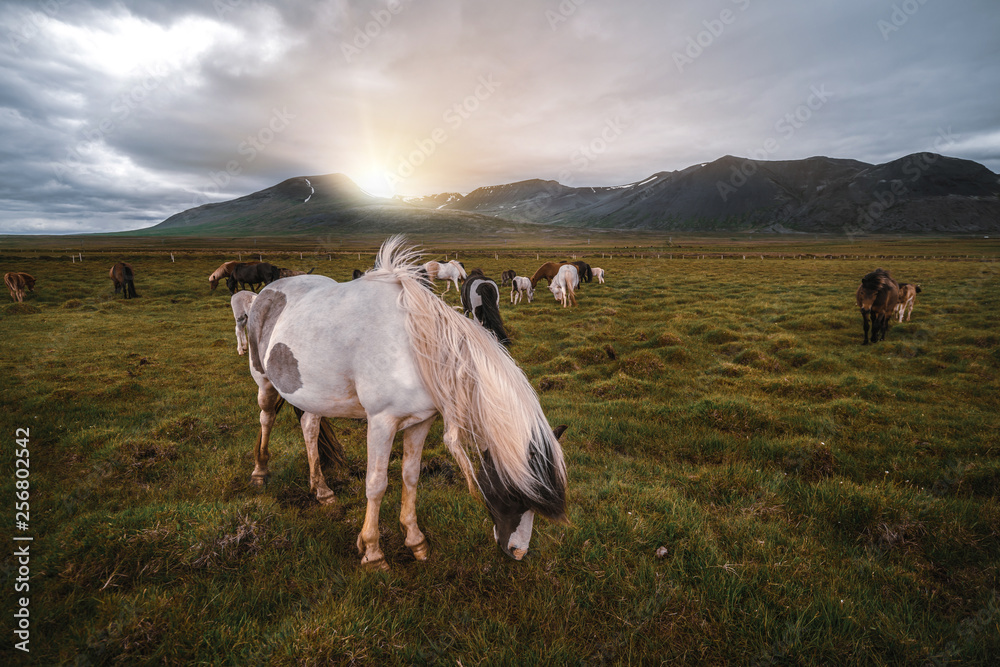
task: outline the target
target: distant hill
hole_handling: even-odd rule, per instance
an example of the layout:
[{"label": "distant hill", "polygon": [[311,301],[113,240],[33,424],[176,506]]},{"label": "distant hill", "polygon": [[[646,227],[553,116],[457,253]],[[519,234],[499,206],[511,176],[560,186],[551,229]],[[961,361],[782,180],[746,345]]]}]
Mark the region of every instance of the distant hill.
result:
[{"label": "distant hill", "polygon": [[679,171],[658,173],[633,184],[609,187],[567,187],[553,181],[532,180],[480,188],[444,208],[506,217],[510,219],[579,227],[691,231],[750,229],[766,232],[886,233],[909,232],[965,233],[1000,231],[1000,182],[998,176],[978,163],[922,152],[882,165],[822,157],[790,161],[757,161],[729,156]]},{"label": "distant hill", "polygon": [[478,188],[465,196],[455,193],[385,199],[369,196],[343,174],[291,178],[267,189],[229,201],[204,205],[181,212],[141,233],[152,235],[218,235],[227,236],[346,233],[385,234],[394,232],[499,236],[566,228],[709,232],[738,230],[783,233],[1000,233],[1000,178],[976,162],[920,152],[882,165],[824,157],[785,161],[758,161],[729,156],[678,171],[660,172],[633,184],[598,187],[569,187],[554,181],[536,179]]}]

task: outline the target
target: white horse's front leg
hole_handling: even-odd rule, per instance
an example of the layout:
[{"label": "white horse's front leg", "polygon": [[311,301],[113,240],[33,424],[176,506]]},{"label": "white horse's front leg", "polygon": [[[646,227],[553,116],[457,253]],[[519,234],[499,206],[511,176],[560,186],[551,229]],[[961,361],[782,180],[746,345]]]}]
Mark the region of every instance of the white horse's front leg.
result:
[{"label": "white horse's front leg", "polygon": [[425,561],[429,557],[430,549],[425,537],[418,525],[416,517],[416,495],[420,469],[422,450],[427,435],[434,421],[434,416],[404,430],[403,439],[402,479],[403,483],[400,517],[400,525],[405,534],[405,543],[418,561]]},{"label": "white horse's front leg", "polygon": [[379,546],[379,514],[381,502],[387,487],[387,469],[393,438],[400,424],[396,418],[387,416],[369,416],[367,439],[368,459],[366,481],[366,490],[367,504],[365,520],[357,541],[357,547],[362,556],[362,565],[382,569],[387,569],[383,553]]}]

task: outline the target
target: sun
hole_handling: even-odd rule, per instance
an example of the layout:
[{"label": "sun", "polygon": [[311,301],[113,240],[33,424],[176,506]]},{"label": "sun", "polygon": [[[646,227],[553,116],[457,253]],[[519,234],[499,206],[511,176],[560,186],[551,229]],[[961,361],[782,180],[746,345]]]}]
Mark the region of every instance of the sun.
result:
[{"label": "sun", "polygon": [[392,198],[395,193],[395,189],[389,178],[389,173],[383,169],[373,168],[364,173],[357,181],[358,185],[365,193],[375,197],[386,198]]}]

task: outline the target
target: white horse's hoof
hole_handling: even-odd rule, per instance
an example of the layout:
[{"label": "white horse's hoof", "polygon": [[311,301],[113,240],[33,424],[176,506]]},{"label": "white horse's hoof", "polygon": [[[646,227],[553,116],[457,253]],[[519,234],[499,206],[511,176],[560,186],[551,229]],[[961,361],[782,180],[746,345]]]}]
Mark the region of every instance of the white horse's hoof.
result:
[{"label": "white horse's hoof", "polygon": [[430,549],[429,544],[425,538],[418,544],[410,548],[415,559],[422,562],[427,561],[430,555]]}]

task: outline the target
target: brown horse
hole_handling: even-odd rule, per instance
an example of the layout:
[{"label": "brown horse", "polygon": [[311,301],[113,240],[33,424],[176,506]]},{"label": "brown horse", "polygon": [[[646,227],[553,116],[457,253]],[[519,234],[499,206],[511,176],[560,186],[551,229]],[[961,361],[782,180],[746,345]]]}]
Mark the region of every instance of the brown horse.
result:
[{"label": "brown horse", "polygon": [[[227,261],[218,267],[209,277],[210,289],[215,290],[221,280],[230,276],[234,267],[241,262],[237,261]],[[258,263],[255,261],[248,261],[247,264]]]},{"label": "brown horse", "polygon": [[511,269],[502,272],[502,279],[501,286],[505,286],[512,283],[513,280],[517,275],[515,270]]},{"label": "brown horse", "polygon": [[23,272],[9,272],[4,275],[4,281],[10,292],[12,299],[18,302],[23,302],[26,291],[31,293],[35,284],[35,280],[30,274]]},{"label": "brown horse", "polygon": [[562,264],[557,262],[546,262],[537,269],[530,279],[532,288],[536,288],[538,281],[544,278],[551,284],[551,282],[557,274]]},{"label": "brown horse", "polygon": [[136,298],[139,296],[136,291],[134,284],[134,272],[132,266],[125,262],[118,262],[112,266],[109,272],[109,278],[114,282],[115,295],[122,291],[126,299]]},{"label": "brown horse", "polygon": [[899,298],[899,287],[886,270],[878,269],[864,276],[856,293],[856,301],[862,315],[864,331],[864,345],[869,343],[869,318],[871,321],[871,342],[873,343],[884,339],[888,329],[889,321],[895,311]]}]

